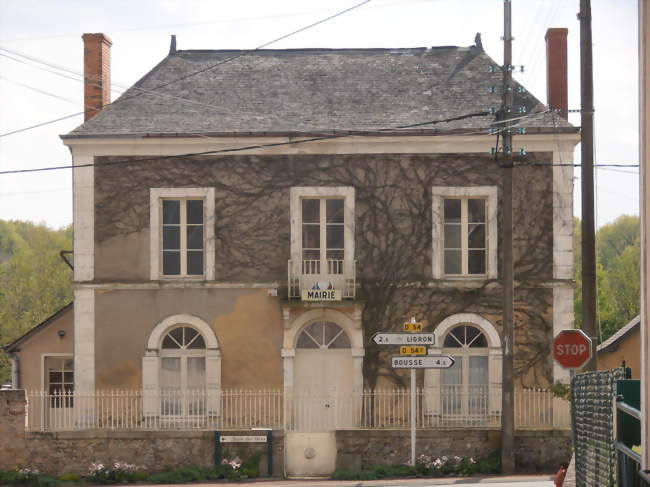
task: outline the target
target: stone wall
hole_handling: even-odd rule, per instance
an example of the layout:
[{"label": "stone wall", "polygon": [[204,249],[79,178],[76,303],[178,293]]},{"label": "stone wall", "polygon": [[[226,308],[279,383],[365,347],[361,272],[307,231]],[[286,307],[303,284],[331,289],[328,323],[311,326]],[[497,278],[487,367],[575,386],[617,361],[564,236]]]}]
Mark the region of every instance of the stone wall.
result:
[{"label": "stone wall", "polygon": [[[346,430],[336,432],[337,450],[337,468],[341,468],[357,470],[370,468],[377,465],[404,464],[410,456],[410,431],[406,430],[385,431],[379,430]],[[569,431],[517,431],[515,439],[515,461],[517,471],[523,473],[541,472],[546,473],[555,473],[560,464],[569,461],[571,454],[571,437]],[[417,432],[416,455],[423,454],[434,457],[449,456],[485,456],[500,448],[500,430],[480,430],[426,430]]]},{"label": "stone wall", "polygon": [[[141,465],[153,472],[170,467],[196,466],[205,468],[215,465],[215,436],[213,431],[119,431],[97,430],[58,432],[25,432],[25,394],[23,390],[0,391],[0,469],[12,469],[18,467],[36,468],[40,471],[58,475],[65,473],[87,473],[89,465],[94,462],[109,464],[119,461]],[[260,473],[267,474],[266,444],[232,444],[222,446],[221,452],[224,457],[238,456],[246,458],[260,451]],[[283,432],[273,432],[273,475],[283,474]],[[221,434],[242,434],[242,432],[223,432]]]}]

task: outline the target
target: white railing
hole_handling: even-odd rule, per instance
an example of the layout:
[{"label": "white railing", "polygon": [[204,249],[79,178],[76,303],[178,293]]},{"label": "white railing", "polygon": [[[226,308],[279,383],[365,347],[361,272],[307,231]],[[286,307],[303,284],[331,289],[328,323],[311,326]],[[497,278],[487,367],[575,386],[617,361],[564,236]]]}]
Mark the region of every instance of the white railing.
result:
[{"label": "white railing", "polygon": [[[28,392],[27,428],[33,431],[54,431],[96,429],[129,430],[249,430],[253,428],[269,428],[293,431],[329,431],[339,429],[406,429],[410,427],[410,391],[406,389],[366,390],[355,393],[285,393],[281,390],[265,390],[179,391],[151,392],[118,390],[98,392],[94,394],[51,394],[41,391]],[[417,389],[416,394],[416,424],[419,429],[500,428],[500,391],[487,391],[484,387],[471,391],[445,386],[438,388]],[[567,401],[554,397],[549,391],[517,389],[515,396],[515,424],[517,429],[570,429],[569,405]]]},{"label": "white railing", "polygon": [[318,283],[326,282],[331,283],[334,289],[340,290],[342,299],[354,299],[356,294],[356,260],[331,260],[312,260],[288,261],[288,295],[289,299],[296,298],[300,299],[302,290],[308,290],[313,288]]}]

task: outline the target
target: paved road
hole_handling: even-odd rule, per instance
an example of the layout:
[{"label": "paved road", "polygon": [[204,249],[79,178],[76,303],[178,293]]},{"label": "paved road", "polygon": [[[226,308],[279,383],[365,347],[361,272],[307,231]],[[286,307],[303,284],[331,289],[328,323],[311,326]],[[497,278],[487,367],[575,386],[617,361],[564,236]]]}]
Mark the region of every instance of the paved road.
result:
[{"label": "paved road", "polygon": [[[551,476],[518,476],[500,477],[479,477],[457,478],[431,479],[378,480],[372,481],[335,481],[324,479],[261,480],[254,482],[238,482],[236,487],[370,487],[453,487],[465,485],[483,485],[491,487],[555,487]],[[209,484],[191,484],[199,487],[224,487],[224,482]],[[187,487],[188,483],[181,485],[168,485],[165,487]],[[142,485],[138,487],[150,487]]]}]

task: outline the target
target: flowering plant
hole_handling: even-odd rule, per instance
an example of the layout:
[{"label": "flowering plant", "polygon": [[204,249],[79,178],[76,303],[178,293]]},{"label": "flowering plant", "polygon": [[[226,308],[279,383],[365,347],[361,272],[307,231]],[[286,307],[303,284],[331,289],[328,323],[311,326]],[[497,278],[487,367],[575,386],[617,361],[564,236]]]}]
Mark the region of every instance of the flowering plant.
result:
[{"label": "flowering plant", "polygon": [[139,480],[139,474],[140,472],[144,473],[145,467],[123,462],[115,462],[111,465],[107,466],[100,462],[94,462],[89,466],[88,475],[88,479],[96,483],[103,484],[110,484]]},{"label": "flowering plant", "polygon": [[466,474],[474,473],[477,469],[473,466],[477,464],[477,459],[473,457],[461,457],[457,456],[449,457],[445,455],[439,457],[435,457],[422,454],[416,460],[416,468],[419,473],[427,475]]},{"label": "flowering plant", "polygon": [[234,470],[238,470],[241,469],[242,461],[239,457],[235,457],[231,459],[225,458],[223,458],[220,465],[229,466]]}]

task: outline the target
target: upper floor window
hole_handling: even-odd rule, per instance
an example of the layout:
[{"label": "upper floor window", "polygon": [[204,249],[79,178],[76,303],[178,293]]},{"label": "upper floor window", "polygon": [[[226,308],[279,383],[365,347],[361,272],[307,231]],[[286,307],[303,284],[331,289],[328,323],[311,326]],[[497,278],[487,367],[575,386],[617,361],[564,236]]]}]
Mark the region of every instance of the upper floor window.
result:
[{"label": "upper floor window", "polygon": [[469,198],[462,199],[454,198],[444,198],[444,271],[445,275],[484,275],[486,271],[486,230],[485,199]]},{"label": "upper floor window", "polygon": [[355,191],[353,187],[292,187],[290,194],[291,236],[291,259],[288,266],[289,298],[298,297],[308,290],[334,290],[334,299],[343,299],[354,298],[356,286],[354,254],[355,250],[354,231]]},{"label": "upper floor window", "polygon": [[497,187],[433,187],[433,201],[433,277],[438,279],[448,277],[497,278]]},{"label": "upper floor window", "polygon": [[214,279],[214,226],[213,222],[214,206],[214,188],[152,188],[150,193],[151,273],[151,279],[182,278],[180,277]]},{"label": "upper floor window", "polygon": [[291,259],[298,264],[304,274],[345,274],[349,268],[347,262],[354,260],[354,187],[293,187],[291,191]]},{"label": "upper floor window", "polygon": [[308,273],[320,273],[320,268],[328,266],[328,274],[342,274],[343,266],[339,263],[345,261],[345,229],[344,198],[302,198],[301,203],[302,231],[302,252],[303,266],[311,267],[314,272]]},{"label": "upper floor window", "polygon": [[162,259],[163,265],[162,274],[165,276],[204,275],[204,199],[163,199],[162,204]]}]

